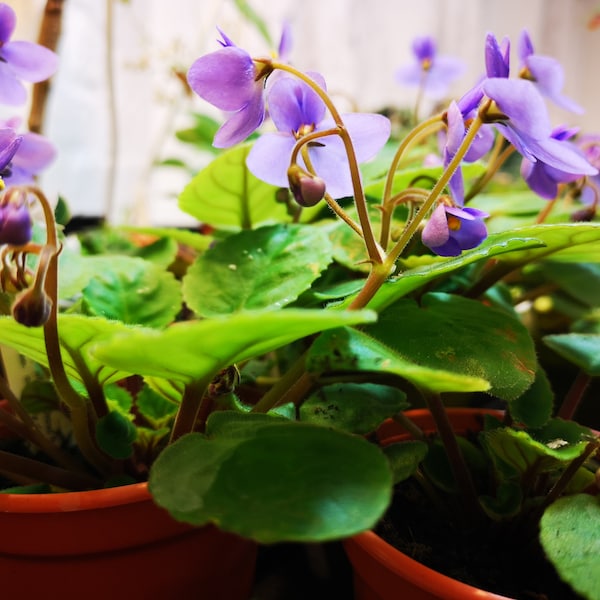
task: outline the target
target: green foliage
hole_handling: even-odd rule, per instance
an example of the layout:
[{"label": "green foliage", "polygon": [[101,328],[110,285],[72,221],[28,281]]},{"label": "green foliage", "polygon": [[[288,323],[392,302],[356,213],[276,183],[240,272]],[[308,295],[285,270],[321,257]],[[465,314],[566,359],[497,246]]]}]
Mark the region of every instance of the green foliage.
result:
[{"label": "green foliage", "polygon": [[[318,426],[283,421],[277,418],[260,415],[247,419],[237,413],[214,413],[208,423],[207,435],[189,434],[168,447],[157,459],[150,477],[150,490],[157,503],[167,509],[176,519],[197,525],[213,522],[221,528],[264,543],[279,541],[322,541],[348,536],[373,526],[382,515],[390,500],[392,479],[387,460],[379,449],[361,438]],[[218,420],[218,426],[211,428],[212,420]],[[243,510],[240,510],[239,498],[243,498]]]},{"label": "green foliage", "polygon": [[575,591],[587,598],[597,600],[600,596],[600,571],[597,567],[600,553],[600,505],[598,497],[585,494],[562,497],[547,508],[540,522],[540,540],[546,553],[552,561],[562,579],[569,583]]},{"label": "green foliage", "polygon": [[226,238],[200,256],[188,270],[184,279],[183,290],[187,305],[199,315],[206,317],[231,314],[241,311],[283,307],[292,302],[314,282],[331,261],[331,245],[326,233],[322,229],[299,225],[275,225],[241,232]]},{"label": "green foliage", "polygon": [[305,401],[300,408],[300,420],[325,426],[330,426],[350,432],[364,435],[373,431],[386,419],[407,408],[408,404],[405,400],[406,396],[402,391],[392,387],[370,383],[337,383],[322,387]]},{"label": "green foliage", "polygon": [[592,376],[600,376],[600,334],[587,334],[571,333],[567,334],[548,335],[543,338],[544,343],[566,359],[574,364],[587,373]]}]

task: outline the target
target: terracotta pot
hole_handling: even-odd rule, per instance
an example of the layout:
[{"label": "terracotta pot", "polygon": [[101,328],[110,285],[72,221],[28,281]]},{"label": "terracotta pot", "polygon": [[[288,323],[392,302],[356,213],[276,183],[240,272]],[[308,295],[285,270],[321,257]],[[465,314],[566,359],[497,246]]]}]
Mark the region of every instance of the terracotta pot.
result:
[{"label": "terracotta pot", "polygon": [[34,495],[0,494],[0,586],[2,597],[59,598],[63,600],[99,600],[127,598],[149,600],[198,598],[210,600],[246,600],[250,595],[253,582],[257,547],[255,543],[221,531],[213,526],[194,528],[174,521],[165,511],[154,504],[145,483],[92,491]]},{"label": "terracotta pot", "polygon": [[[373,532],[369,531],[344,541],[344,546],[354,571],[354,600],[395,600],[402,598],[413,600],[511,600],[505,597],[473,587],[444,575],[425,566],[399,551]],[[448,409],[451,420],[457,433],[481,429],[481,414],[502,415],[497,411],[466,409]],[[383,444],[410,438],[409,434],[393,421],[388,421],[378,430],[378,437]],[[407,413],[416,424],[426,431],[433,431],[435,427],[431,416],[427,410],[414,410]]]}]

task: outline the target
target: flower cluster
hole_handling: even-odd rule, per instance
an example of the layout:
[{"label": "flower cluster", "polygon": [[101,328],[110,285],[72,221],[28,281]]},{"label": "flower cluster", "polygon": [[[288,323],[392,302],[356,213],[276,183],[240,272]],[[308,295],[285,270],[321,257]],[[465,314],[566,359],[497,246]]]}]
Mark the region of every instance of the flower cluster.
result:
[{"label": "flower cluster", "polygon": [[[334,201],[351,195],[360,204],[362,191],[359,164],[373,158],[390,138],[390,124],[385,117],[375,114],[339,114],[329,98],[324,78],[319,73],[302,73],[279,59],[252,58],[221,32],[223,48],[200,58],[190,68],[188,79],[191,87],[202,98],[231,114],[213,139],[216,147],[228,147],[242,141],[259,128],[268,113],[277,131],[261,135],[252,147],[247,159],[248,169],[258,178],[277,186],[289,186],[302,206],[313,205],[325,196],[338,215],[342,212]],[[522,177],[529,187],[543,198],[556,199],[560,184],[588,181],[599,172],[572,140],[578,130],[564,126],[551,128],[545,98],[570,111],[581,112],[580,107],[562,94],[564,74],[557,60],[536,54],[528,33],[524,30],[519,41],[520,70],[516,78],[510,75],[510,42],[506,38],[500,43],[491,33],[487,36],[485,48],[486,75],[457,101],[452,101],[438,119],[443,124],[441,158],[444,169],[444,185],[424,202],[415,218],[419,222],[426,216],[422,234],[422,242],[440,256],[454,256],[479,245],[487,236],[484,220],[489,213],[466,205],[461,165],[478,161],[503,139],[522,156]],[[420,86],[422,93],[442,98],[451,83],[463,72],[464,65],[457,59],[438,55],[435,41],[428,35],[414,40],[413,51],[416,62],[399,69],[396,77],[400,83]],[[367,244],[370,260],[381,260],[381,253]],[[355,229],[361,229],[366,241],[371,237],[363,228],[371,226],[363,220]],[[383,198],[384,211],[391,198]]]}]

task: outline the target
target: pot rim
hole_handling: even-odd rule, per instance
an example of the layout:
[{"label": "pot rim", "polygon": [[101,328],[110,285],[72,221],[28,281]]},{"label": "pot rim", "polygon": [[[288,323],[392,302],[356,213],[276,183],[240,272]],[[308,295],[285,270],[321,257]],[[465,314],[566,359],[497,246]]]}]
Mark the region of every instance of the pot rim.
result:
[{"label": "pot rim", "polygon": [[84,491],[64,492],[40,494],[0,494],[0,512],[25,513],[43,513],[87,510],[91,508],[106,508],[121,505],[131,504],[151,500],[147,482],[141,482],[121,486]]}]

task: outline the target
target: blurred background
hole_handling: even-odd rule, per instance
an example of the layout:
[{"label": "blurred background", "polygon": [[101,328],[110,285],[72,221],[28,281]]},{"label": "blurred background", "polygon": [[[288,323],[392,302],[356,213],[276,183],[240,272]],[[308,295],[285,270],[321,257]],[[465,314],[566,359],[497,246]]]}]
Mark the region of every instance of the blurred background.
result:
[{"label": "blurred background", "polygon": [[[177,209],[177,196],[192,173],[207,163],[211,156],[177,140],[174,132],[193,126],[193,111],[221,118],[209,105],[185,91],[185,73],[195,58],[218,48],[216,25],[253,56],[265,55],[277,47],[283,21],[290,23],[293,41],[290,61],[298,68],[321,72],[342,110],[378,111],[384,108],[410,109],[416,100],[416,89],[399,86],[393,76],[398,67],[411,61],[411,42],[416,35],[430,34],[437,40],[439,54],[463,59],[467,67],[462,77],[451,87],[450,96],[460,97],[484,71],[484,38],[489,31],[500,39],[508,35],[512,43],[513,69],[517,68],[516,48],[520,31],[528,29],[537,53],[550,55],[560,60],[565,70],[564,93],[584,107],[586,113],[580,116],[551,108],[552,124],[578,125],[589,132],[600,133],[600,28],[600,0],[344,0],[246,0],[4,0],[17,11],[18,23],[13,39],[37,41],[46,6],[63,11],[57,50],[60,55],[60,68],[51,83],[42,121],[42,132],[58,147],[58,157],[39,183],[51,197],[64,196],[74,215],[104,219],[115,224],[188,226],[188,219]],[[19,111],[2,111],[0,119],[20,114],[27,124],[29,105]]]}]

